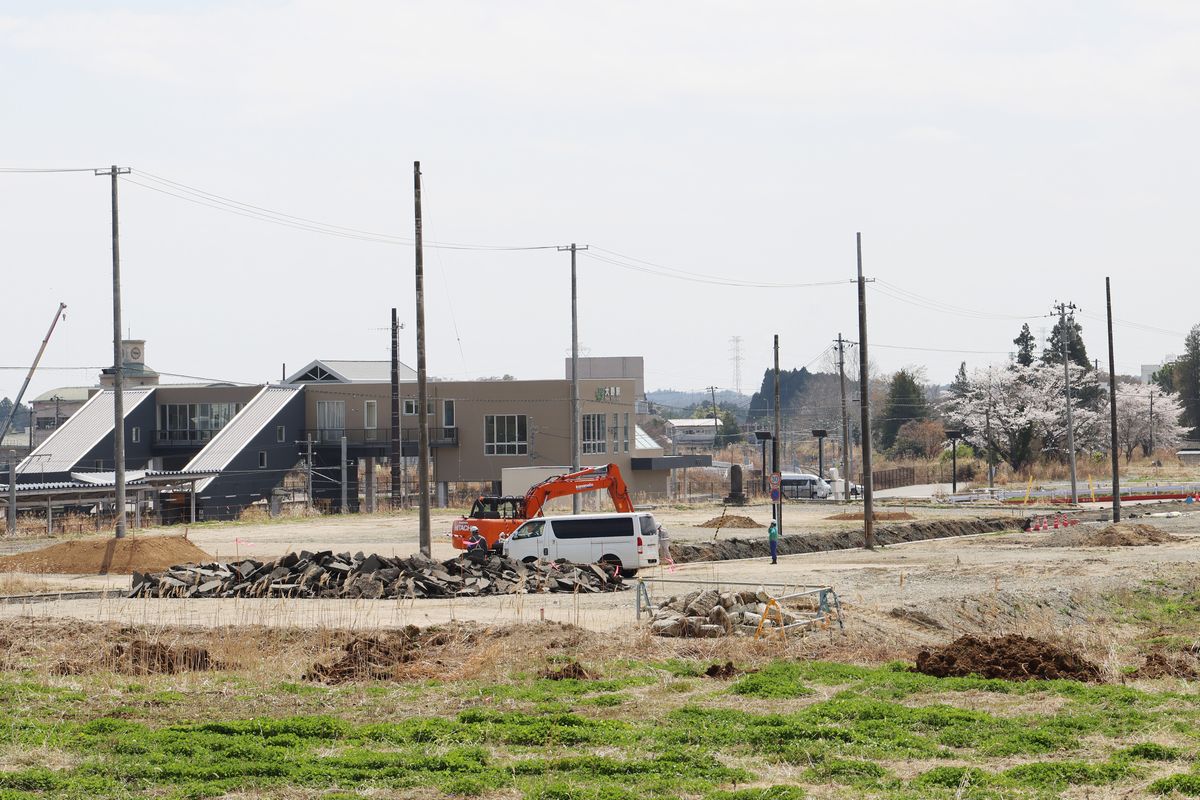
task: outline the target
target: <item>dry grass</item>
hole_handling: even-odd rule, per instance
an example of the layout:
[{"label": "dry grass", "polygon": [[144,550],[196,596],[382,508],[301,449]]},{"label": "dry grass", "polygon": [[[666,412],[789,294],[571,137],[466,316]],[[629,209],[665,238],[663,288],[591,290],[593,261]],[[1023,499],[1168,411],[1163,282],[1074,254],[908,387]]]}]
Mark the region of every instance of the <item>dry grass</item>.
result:
[{"label": "dry grass", "polygon": [[53,586],[41,577],[19,573],[8,573],[0,572],[0,596],[5,596],[40,593],[53,590]]}]

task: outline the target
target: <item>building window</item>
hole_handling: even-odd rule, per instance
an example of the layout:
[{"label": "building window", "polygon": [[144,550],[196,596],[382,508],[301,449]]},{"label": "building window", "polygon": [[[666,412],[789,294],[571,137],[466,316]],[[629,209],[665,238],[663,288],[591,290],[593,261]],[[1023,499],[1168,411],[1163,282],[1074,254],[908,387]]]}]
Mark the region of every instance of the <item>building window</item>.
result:
[{"label": "building window", "polygon": [[140,443],[141,439],[141,430],[140,426],[135,426],[131,428],[130,435],[131,443],[135,444]]},{"label": "building window", "polygon": [[267,466],[267,451],[259,451],[258,458],[258,465],[260,469],[265,469]]},{"label": "building window", "polygon": [[526,415],[485,415],[485,455],[523,455],[528,453],[528,427]]},{"label": "building window", "polygon": [[629,413],[623,413],[623,451],[627,453],[629,452],[630,444],[630,436]]},{"label": "building window", "polygon": [[340,400],[334,401],[327,401],[317,400],[317,417],[318,437],[321,441],[328,442],[340,441],[345,429],[345,402]]},{"label": "building window", "polygon": [[[417,415],[417,399],[408,398],[403,401],[403,414],[411,416]],[[427,399],[427,403],[426,410],[427,416],[432,417],[434,413],[434,405],[432,399]]]},{"label": "building window", "polygon": [[162,442],[205,442],[212,438],[213,434],[225,426],[243,407],[244,403],[193,403],[191,404],[164,404],[159,406],[158,440]]},{"label": "building window", "polygon": [[365,400],[364,405],[363,414],[364,418],[365,440],[370,441],[376,440],[377,436],[376,432],[378,420],[376,400]]},{"label": "building window", "polygon": [[606,452],[605,420],[607,415],[601,414],[585,414],[581,416],[582,426],[582,453],[587,454],[601,454]]},{"label": "building window", "polygon": [[286,431],[285,426],[279,425],[276,429],[276,441],[279,443],[284,443],[286,440]]},{"label": "building window", "polygon": [[455,401],[451,399],[443,400],[443,426],[447,428],[452,428],[456,426],[455,419]]}]

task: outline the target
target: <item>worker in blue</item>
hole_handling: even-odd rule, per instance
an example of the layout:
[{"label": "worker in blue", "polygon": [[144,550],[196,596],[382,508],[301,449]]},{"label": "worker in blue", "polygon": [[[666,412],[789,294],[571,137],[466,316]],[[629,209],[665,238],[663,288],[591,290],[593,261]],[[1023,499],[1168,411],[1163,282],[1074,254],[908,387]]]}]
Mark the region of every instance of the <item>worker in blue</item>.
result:
[{"label": "worker in blue", "polygon": [[471,525],[469,538],[465,542],[467,552],[478,551],[483,551],[487,549],[487,545],[486,541],[480,534],[478,527]]},{"label": "worker in blue", "polygon": [[778,535],[779,537],[777,521],[773,518],[767,531],[770,550],[771,564],[777,564]]}]

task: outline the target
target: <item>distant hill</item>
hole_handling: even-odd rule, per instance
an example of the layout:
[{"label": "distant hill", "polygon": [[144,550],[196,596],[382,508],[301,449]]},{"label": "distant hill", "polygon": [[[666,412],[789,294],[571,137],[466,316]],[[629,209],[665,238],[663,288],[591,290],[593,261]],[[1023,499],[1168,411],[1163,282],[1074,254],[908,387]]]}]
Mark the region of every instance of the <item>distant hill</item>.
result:
[{"label": "distant hill", "polygon": [[[683,409],[699,403],[711,403],[712,399],[711,393],[698,390],[692,391],[685,391],[669,389],[646,391],[647,400],[666,409]],[[749,408],[750,397],[728,390],[721,390],[716,392],[716,398],[718,405],[729,404],[741,409]]]}]

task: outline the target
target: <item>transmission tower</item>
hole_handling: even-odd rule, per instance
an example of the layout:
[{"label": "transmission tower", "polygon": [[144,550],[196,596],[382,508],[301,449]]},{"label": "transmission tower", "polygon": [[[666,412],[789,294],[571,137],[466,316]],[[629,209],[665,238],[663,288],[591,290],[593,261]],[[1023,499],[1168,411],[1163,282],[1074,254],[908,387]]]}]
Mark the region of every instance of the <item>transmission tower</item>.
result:
[{"label": "transmission tower", "polygon": [[741,378],[742,364],[742,337],[734,335],[730,339],[730,349],[731,353],[730,358],[733,364],[733,385],[736,393],[740,395],[742,391],[742,382]]}]

